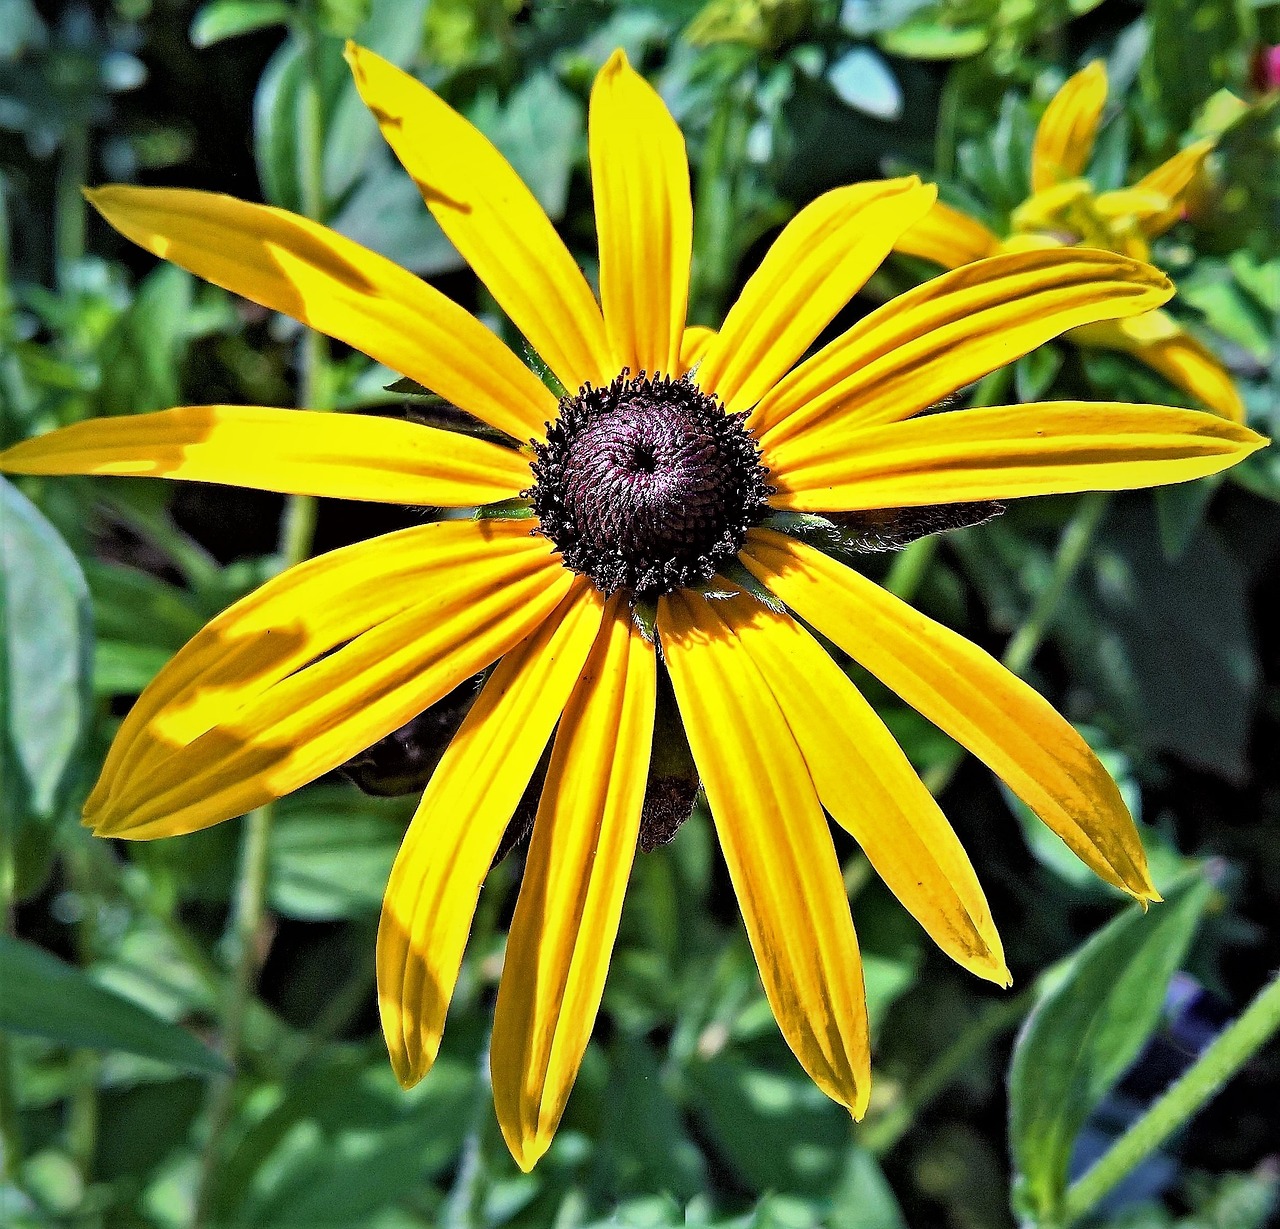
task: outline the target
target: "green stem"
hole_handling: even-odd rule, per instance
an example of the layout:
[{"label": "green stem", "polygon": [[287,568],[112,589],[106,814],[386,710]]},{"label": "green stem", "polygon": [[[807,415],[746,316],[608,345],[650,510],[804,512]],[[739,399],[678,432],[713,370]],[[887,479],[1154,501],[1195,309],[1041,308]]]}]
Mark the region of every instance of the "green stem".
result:
[{"label": "green stem", "polygon": [[71,270],[84,254],[86,239],[86,208],[82,190],[88,177],[88,129],[83,125],[73,125],[69,130],[59,163],[55,189],[54,256],[56,278],[60,288],[65,289]]},{"label": "green stem", "polygon": [[858,1132],[858,1142],[876,1155],[887,1154],[910,1128],[922,1110],[931,1103],[965,1071],[970,1068],[988,1045],[1020,1022],[1026,1015],[1035,1001],[1037,989],[1032,986],[1010,999],[995,1003],[926,1068],[897,1103],[879,1118]]},{"label": "green stem", "polygon": [[234,1109],[235,1069],[242,1056],[244,1024],[262,954],[261,941],[264,921],[272,809],[269,805],[253,810],[246,819],[240,869],[230,933],[232,948],[232,971],[222,1015],[221,1049],[233,1072],[216,1078],[211,1090],[207,1112],[208,1131],[197,1178],[193,1229],[201,1229],[209,1223],[212,1180],[220,1154],[222,1139]]},{"label": "green stem", "polygon": [[689,317],[691,323],[712,323],[721,319],[733,267],[735,177],[745,145],[747,128],[743,105],[730,88],[726,90],[711,121],[697,183],[694,255]]},{"label": "green stem", "polygon": [[938,550],[940,539],[938,535],[930,535],[910,543],[896,555],[882,586],[903,601],[912,602]]},{"label": "green stem", "polygon": [[1244,1011],[1204,1052],[1196,1062],[1158,1099],[1066,1193],[1062,1221],[1068,1227],[1086,1215],[1119,1182],[1212,1099],[1223,1086],[1265,1044],[1280,1031],[1280,977],[1275,978]]},{"label": "green stem", "polygon": [[1060,539],[1049,584],[1040,593],[1032,609],[1008,643],[1001,661],[1014,673],[1019,675],[1029,666],[1037,650],[1052,627],[1062,600],[1087,556],[1110,502],[1109,494],[1098,492],[1084,495]]},{"label": "green stem", "polygon": [[[234,1072],[215,1081],[210,1096],[207,1134],[197,1179],[193,1229],[208,1226],[213,1180],[222,1150],[222,1141],[231,1120],[235,1097],[235,1067],[242,1054],[245,1023],[254,1002],[254,988],[265,953],[264,933],[273,806],[267,803],[247,816],[232,927],[233,966],[222,1023],[222,1047]],[[304,213],[315,221],[323,221],[326,210],[323,194],[323,114],[319,83],[317,30],[313,20],[300,32],[308,71],[303,84],[302,137],[302,190]],[[280,551],[282,567],[287,569],[310,557],[318,507],[312,496],[289,496],[281,528]],[[302,409],[329,408],[327,340],[310,329],[303,334],[298,403]]]}]

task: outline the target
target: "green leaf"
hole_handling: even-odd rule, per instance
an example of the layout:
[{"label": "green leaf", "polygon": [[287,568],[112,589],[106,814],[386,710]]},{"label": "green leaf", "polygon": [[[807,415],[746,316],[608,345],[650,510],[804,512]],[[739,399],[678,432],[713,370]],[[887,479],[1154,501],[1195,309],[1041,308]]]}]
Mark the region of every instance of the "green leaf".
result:
[{"label": "green leaf", "polygon": [[376,917],[388,877],[415,801],[411,798],[379,799],[359,793],[353,785],[316,786],[280,801],[272,828],[269,888],[272,907],[287,916],[309,920]]},{"label": "green leaf", "polygon": [[1162,902],[1144,913],[1136,904],[1117,916],[1076,953],[1029,1016],[1016,1043],[1009,1077],[1010,1141],[1015,1172],[1014,1211],[1038,1222],[1055,1223],[1064,1196],[1071,1153],[1080,1129],[1144,1047],[1158,1023],[1170,979],[1183,960],[1213,888],[1199,873],[1181,881]]},{"label": "green leaf", "polygon": [[1052,345],[1044,345],[1017,360],[1014,372],[1015,387],[1019,401],[1033,402],[1041,399],[1048,391],[1064,362],[1064,355],[1060,348]]},{"label": "green leaf", "polygon": [[270,59],[260,79],[254,99],[254,151],[258,172],[266,199],[269,203],[296,211],[302,207],[299,168],[298,129],[299,92],[305,66],[300,46],[294,38],[285,40]]},{"label": "green leaf", "polygon": [[206,619],[187,592],[138,569],[89,559],[83,567],[92,599],[95,627],[99,636],[139,645],[156,646],[177,650],[203,628]]},{"label": "green leaf", "polygon": [[0,660],[0,731],[30,790],[29,806],[39,815],[51,812],[67,764],[80,741],[88,692],[90,624],[87,586],[76,558],[37,508],[6,480],[0,479]]},{"label": "green leaf", "polygon": [[833,1194],[831,1211],[827,1223],[846,1229],[906,1229],[906,1221],[890,1186],[875,1156],[869,1150],[854,1147],[849,1152],[843,1173]]},{"label": "green leaf", "polygon": [[205,48],[227,39],[256,31],[272,25],[287,24],[292,16],[292,6],[279,0],[215,0],[198,10],[190,26],[190,40],[197,48]]},{"label": "green leaf", "polygon": [[198,1072],[223,1073],[229,1069],[223,1059],[185,1030],[146,1011],[129,1000],[96,984],[88,975],[33,945],[0,935],[0,983],[5,989],[0,1001],[0,1030],[33,1036],[68,1045],[130,1053]]},{"label": "green leaf", "polygon": [[796,1069],[788,1071],[782,1063],[770,1062],[768,1066],[748,1063],[738,1053],[727,1050],[689,1068],[689,1074],[696,1096],[691,1106],[740,1180],[756,1193],[773,1192],[818,1198],[830,1190],[839,1172],[849,1142],[849,1116]]},{"label": "green leaf", "polygon": [[925,20],[908,22],[896,30],[881,35],[879,41],[883,49],[895,55],[913,59],[934,60],[961,59],[982,52],[990,40],[989,32],[980,27],[950,27]]}]

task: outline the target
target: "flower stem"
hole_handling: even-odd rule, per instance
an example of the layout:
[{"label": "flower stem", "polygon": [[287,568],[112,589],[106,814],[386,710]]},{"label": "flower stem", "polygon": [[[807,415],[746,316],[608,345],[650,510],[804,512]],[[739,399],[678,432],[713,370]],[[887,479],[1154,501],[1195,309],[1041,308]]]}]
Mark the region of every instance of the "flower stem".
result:
[{"label": "flower stem", "polygon": [[1037,650],[1052,627],[1062,600],[1087,555],[1109,505],[1109,495],[1105,493],[1091,493],[1083,496],[1059,543],[1049,584],[1040,593],[1031,611],[1018,628],[1006,647],[1001,661],[1015,674],[1021,674],[1030,664]]},{"label": "flower stem", "polygon": [[883,583],[883,587],[902,600],[908,602],[912,601],[937,553],[940,540],[937,534],[920,538],[910,543],[897,554]]},{"label": "flower stem", "polygon": [[1158,1099],[1066,1193],[1061,1224],[1069,1226],[1082,1218],[1119,1182],[1214,1097],[1224,1084],[1265,1044],[1280,1031],[1280,977],[1274,978],[1242,1013],[1205,1051],[1197,1061]]},{"label": "flower stem", "polygon": [[[265,932],[270,840],[274,807],[267,803],[246,817],[236,898],[230,932],[232,944],[232,971],[222,1019],[222,1050],[234,1072],[217,1080],[210,1095],[207,1136],[201,1155],[192,1225],[196,1229],[209,1225],[212,1183],[234,1107],[237,1062],[242,1057],[245,1023],[253,1003],[254,988],[267,946]],[[302,87],[302,192],[304,213],[315,221],[323,221],[326,209],[323,193],[323,115],[317,52],[319,35],[312,10],[307,8],[308,23],[297,32],[303,43],[307,70]],[[281,526],[279,554],[283,570],[303,562],[311,553],[316,521],[317,503],[313,497],[294,495],[288,498]],[[307,329],[301,343],[298,405],[307,409],[329,408],[329,351],[325,336]]]},{"label": "flower stem", "polygon": [[209,1098],[207,1138],[200,1159],[192,1224],[194,1229],[209,1225],[209,1203],[221,1142],[233,1109],[236,1077],[234,1071],[242,1055],[244,1024],[262,952],[261,936],[264,923],[272,807],[268,805],[255,810],[247,816],[230,935],[232,943],[232,975],[227,990],[221,1024],[221,1049],[233,1072],[216,1078]]},{"label": "flower stem", "polygon": [[82,124],[73,124],[68,131],[58,166],[55,190],[54,259],[56,280],[60,289],[65,289],[72,269],[84,254],[86,238],[86,212],[82,189],[88,178],[89,145],[87,128]]}]

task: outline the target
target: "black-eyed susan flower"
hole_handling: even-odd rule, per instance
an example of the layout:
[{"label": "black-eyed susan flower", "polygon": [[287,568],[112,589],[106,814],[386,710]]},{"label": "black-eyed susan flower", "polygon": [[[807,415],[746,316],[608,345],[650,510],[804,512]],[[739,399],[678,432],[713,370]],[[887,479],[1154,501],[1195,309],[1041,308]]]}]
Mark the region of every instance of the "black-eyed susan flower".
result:
[{"label": "black-eyed susan flower", "polygon": [[[1036,130],[1030,165],[1031,194],[1008,218],[1008,232],[1003,238],[978,219],[937,201],[921,222],[906,231],[895,247],[950,269],[1003,252],[1077,244],[1115,251],[1146,261],[1150,255],[1150,244],[1183,217],[1214,143],[1207,139],[1190,144],[1128,188],[1097,192],[1087,173],[1109,90],[1104,63],[1096,60],[1068,80],[1049,103]],[[1077,345],[1126,352],[1213,411],[1237,422],[1244,422],[1245,408],[1231,376],[1218,358],[1164,310],[1119,319],[1094,322],[1071,330],[1067,337]]]},{"label": "black-eyed susan flower", "polygon": [[96,833],[138,840],[191,832],[268,802],[345,762],[481,671],[493,667],[427,788],[390,875],[378,938],[379,1003],[393,1068],[406,1086],[425,1075],[436,1055],[482,881],[545,749],[551,747],[497,999],[490,1063],[498,1118],[517,1162],[532,1167],[556,1129],[596,1016],[645,805],[660,671],[668,672],[771,1006],[796,1057],[824,1091],[860,1116],[870,1089],[867,1023],[856,938],[825,811],[852,834],[886,882],[945,951],[982,978],[1008,983],[999,937],[974,871],[948,823],[875,713],[809,629],[825,635],[993,768],[1099,875],[1140,899],[1155,899],[1138,836],[1113,782],[1075,731],[1041,697],[976,647],[908,607],[820,549],[785,532],[797,513],[872,510],[1181,481],[1228,467],[1265,441],[1219,416],[1158,406],[1064,403],[921,414],[946,395],[1069,328],[1147,312],[1171,294],[1163,274],[1128,257],[1080,248],[1008,253],[944,275],[876,311],[805,359],[816,338],[935,197],[914,178],[856,185],[824,194],[783,229],[717,332],[684,328],[693,225],[683,137],[657,95],[616,53],[591,91],[589,144],[600,252],[599,300],[530,193],[491,144],[427,88],[367,51],[350,49],[357,86],[441,226],[567,393],[558,400],[498,338],[424,282],[326,228],[284,212],[202,192],[108,187],[90,197],[113,226],[154,253],[358,348],[512,438],[509,446],[398,420],[211,405],[77,424],[0,453],[7,472],[155,475],[346,498],[487,509],[487,515],[416,526],[318,557],[286,572],[217,617],[163,669],[126,717],[84,813]]}]

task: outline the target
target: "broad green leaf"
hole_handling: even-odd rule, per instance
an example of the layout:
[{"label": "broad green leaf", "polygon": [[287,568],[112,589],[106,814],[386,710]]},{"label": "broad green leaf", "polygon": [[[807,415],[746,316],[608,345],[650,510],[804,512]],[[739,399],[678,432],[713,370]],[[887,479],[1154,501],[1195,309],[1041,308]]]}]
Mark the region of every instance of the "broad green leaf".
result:
[{"label": "broad green leaf", "polygon": [[226,39],[253,32],[268,26],[288,23],[293,11],[290,5],[279,0],[214,0],[197,11],[190,28],[190,39],[197,48],[208,47]]},{"label": "broad green leaf", "polygon": [[853,1147],[849,1151],[844,1170],[832,1196],[832,1205],[828,1223],[841,1229],[907,1229],[903,1214],[891,1187],[874,1155],[864,1148]]},{"label": "broad green leaf", "polygon": [[1180,881],[1163,902],[1144,912],[1136,905],[1127,908],[1077,951],[1027,1019],[1015,1046],[1009,1077],[1010,1141],[1015,1172],[1014,1203],[1016,1213],[1052,1224],[1061,1206],[1073,1146],[1083,1125],[1141,1051],[1158,1024],[1169,980],[1182,962],[1213,889],[1209,881],[1198,873]]},{"label": "broad green leaf", "polygon": [[[740,1180],[756,1193],[775,1192],[819,1199],[830,1190],[840,1171],[851,1134],[849,1115],[820,1091],[794,1064],[778,1061],[758,1065],[744,1060],[737,1046],[689,1066],[689,1079],[696,1094],[691,1107]],[[782,1061],[781,1044],[772,1043],[771,1050]]]},{"label": "broad green leaf", "polygon": [[[366,1047],[346,1046],[328,1051],[271,1092],[272,1105],[239,1138],[217,1174],[209,1199],[211,1223],[246,1225],[367,1225],[375,1212],[418,1191],[430,1191],[430,1179],[451,1167],[472,1124],[478,1091],[479,1061],[462,1063],[450,1055],[440,1057],[429,1076],[411,1090],[401,1090],[388,1067],[380,1040]],[[452,1051],[457,1052],[457,1032],[451,1029]]]},{"label": "broad green leaf", "polygon": [[98,639],[94,648],[92,687],[95,695],[105,697],[137,695],[150,683],[173,655],[173,650],[161,646],[136,644],[125,641]]},{"label": "broad green leaf", "polygon": [[96,984],[88,975],[33,945],[0,935],[0,985],[5,989],[0,999],[0,1030],[37,1037],[62,1044],[108,1051],[122,1051],[194,1071],[218,1073],[228,1070],[222,1058],[179,1026],[151,1014],[129,1000]]},{"label": "broad green leaf", "polygon": [[301,207],[298,137],[298,111],[299,89],[305,67],[299,44],[293,39],[286,39],[272,56],[261,76],[254,99],[254,150],[258,173],[268,203],[296,211]]},{"label": "broad green leaf", "polygon": [[133,644],[178,649],[202,628],[206,620],[189,593],[138,569],[89,559],[83,566],[92,600],[95,628],[99,636]]},{"label": "broad green leaf", "polygon": [[279,803],[271,834],[269,890],[272,906],[287,916],[310,920],[377,917],[392,864],[415,803],[414,798],[380,799],[361,794],[353,785],[321,785],[294,794]]},{"label": "broad green leaf", "polygon": [[0,716],[0,730],[29,787],[31,810],[46,815],[54,806],[57,789],[82,733],[89,674],[90,619],[86,583],[76,558],[37,508],[6,480],[0,478],[0,695],[5,699]]}]

